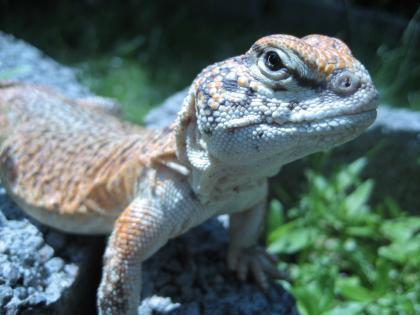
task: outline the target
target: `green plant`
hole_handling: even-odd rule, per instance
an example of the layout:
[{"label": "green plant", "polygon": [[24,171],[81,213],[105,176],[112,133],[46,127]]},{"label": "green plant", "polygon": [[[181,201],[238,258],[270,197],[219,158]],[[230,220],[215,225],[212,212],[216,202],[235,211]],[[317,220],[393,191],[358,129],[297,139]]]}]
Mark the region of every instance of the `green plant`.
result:
[{"label": "green plant", "polygon": [[[271,203],[268,226],[268,245],[271,252],[277,254],[285,261],[289,260],[289,265],[292,284],[284,282],[289,287],[296,298],[300,312],[304,315],[399,314],[420,314],[420,274],[417,269],[420,264],[420,217],[405,215],[392,200],[385,199],[384,204],[373,208],[367,203],[375,184],[372,179],[361,180],[360,173],[367,162],[366,158],[360,158],[327,178],[312,170],[307,171],[308,191],[302,198],[298,206],[285,212],[279,200],[274,199]],[[278,267],[284,268],[284,263]]]},{"label": "green plant", "polygon": [[377,84],[382,100],[392,105],[397,105],[407,107],[418,110],[420,110],[420,87],[419,83],[420,63],[420,56],[418,52],[420,33],[420,7],[407,26],[401,39],[397,46],[392,48],[382,45],[377,50],[377,58],[373,70],[373,74],[374,80]]},{"label": "green plant", "polygon": [[[184,86],[183,81],[178,78],[181,74],[177,74],[175,70],[163,73],[163,69],[154,72],[152,76],[151,70],[137,59],[128,57],[109,57],[105,55],[98,59],[79,63],[78,66],[81,71],[80,76],[82,83],[86,85],[95,93],[104,96],[113,98],[117,100],[121,103],[123,111],[123,118],[132,122],[141,124],[146,113],[155,105],[164,100],[170,93]],[[129,49],[126,44],[125,49]]]}]

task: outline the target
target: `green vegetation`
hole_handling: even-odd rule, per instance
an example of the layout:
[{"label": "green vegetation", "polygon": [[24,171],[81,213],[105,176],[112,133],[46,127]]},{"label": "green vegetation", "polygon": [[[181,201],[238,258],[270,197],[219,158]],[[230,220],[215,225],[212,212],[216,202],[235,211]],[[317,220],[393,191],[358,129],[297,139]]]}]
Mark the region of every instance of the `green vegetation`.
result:
[{"label": "green vegetation", "polygon": [[390,105],[397,105],[417,110],[420,110],[420,55],[417,48],[420,43],[420,8],[419,8],[407,27],[397,46],[392,48],[382,45],[377,49],[377,58],[372,67],[372,75],[378,87],[382,101]]},{"label": "green vegetation", "polygon": [[81,81],[92,89],[97,94],[117,99],[123,105],[123,118],[132,122],[141,124],[146,113],[155,105],[161,102],[175,90],[184,87],[179,85],[177,78],[177,74],[173,72],[167,72],[166,75],[159,72],[156,76],[151,76],[147,66],[133,59],[128,58],[115,57],[111,58],[104,57],[100,59],[88,61],[79,64],[79,67],[82,71]]},{"label": "green vegetation", "polygon": [[368,201],[375,183],[370,179],[361,181],[360,173],[366,164],[366,158],[361,158],[342,168],[327,178],[312,169],[306,172],[308,186],[297,207],[285,211],[277,199],[272,200],[268,221],[268,232],[267,241],[270,252],[277,254],[283,261],[279,267],[289,269],[293,283],[284,282],[296,297],[300,312],[304,315],[349,315],[364,314],[369,315],[420,314],[420,274],[417,269],[420,264],[420,217],[405,215],[392,200],[385,199],[384,203],[375,207],[369,206]]}]

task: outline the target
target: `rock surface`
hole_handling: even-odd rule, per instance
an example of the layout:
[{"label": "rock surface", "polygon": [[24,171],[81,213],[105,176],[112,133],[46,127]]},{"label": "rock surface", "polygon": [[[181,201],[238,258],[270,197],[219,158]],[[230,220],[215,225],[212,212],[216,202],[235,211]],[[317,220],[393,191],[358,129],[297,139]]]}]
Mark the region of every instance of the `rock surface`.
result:
[{"label": "rock surface", "polygon": [[92,95],[92,93],[85,87],[78,83],[76,76],[75,70],[59,64],[50,58],[44,55],[40,50],[21,40],[17,39],[11,35],[0,32],[0,80],[11,79],[31,83],[35,83],[53,87],[67,96],[77,98]]},{"label": "rock surface", "polygon": [[[94,295],[94,288],[87,278],[87,274],[95,274],[91,269],[91,264],[96,260],[94,255],[99,255],[100,251],[94,249],[93,244],[101,244],[100,240],[67,235],[41,226],[26,216],[11,200],[1,187],[0,194],[0,313],[8,315],[19,314],[90,314],[84,310],[93,309],[93,304],[84,297],[89,291]],[[61,309],[62,305],[66,305],[65,311]],[[84,307],[80,307],[80,302],[84,303]]]},{"label": "rock surface", "polygon": [[[19,314],[94,314],[95,292],[99,279],[104,238],[80,237],[66,234],[41,226],[26,216],[5,194],[4,189],[0,190],[0,313],[8,315]],[[226,217],[211,221],[170,242],[144,265],[143,300],[139,308],[139,314],[144,315],[153,314],[204,315],[233,314],[271,314],[282,315],[297,314],[293,297],[279,285],[273,284],[266,296],[253,284],[238,282],[233,273],[227,271],[225,260],[227,244]],[[11,79],[43,84],[52,86],[70,97],[82,97],[91,95],[89,91],[78,83],[73,70],[59,65],[32,46],[9,35],[0,32],[0,79]],[[155,124],[159,122],[161,117],[154,117]]]},{"label": "rock surface", "polygon": [[139,309],[139,315],[166,314],[170,310],[169,314],[184,315],[220,315],[224,314],[235,315],[297,315],[294,299],[281,286],[272,284],[268,294],[264,294],[252,283],[246,283],[238,282],[235,275],[227,270],[225,260],[228,241],[225,225],[224,216],[213,219],[170,242],[161,250],[145,263],[143,276],[145,284],[142,291],[146,297]]},{"label": "rock surface", "polygon": [[[92,268],[94,262],[100,262],[101,249],[103,245],[103,239],[99,238],[70,236],[39,225],[21,211],[11,200],[1,187],[0,192],[0,313],[9,315],[18,314],[91,314],[94,309],[95,282],[99,272]],[[91,93],[77,82],[75,72],[71,69],[60,65],[34,47],[9,35],[0,32],[0,80],[16,80],[26,82],[37,83],[54,87],[69,97],[84,97]]]}]

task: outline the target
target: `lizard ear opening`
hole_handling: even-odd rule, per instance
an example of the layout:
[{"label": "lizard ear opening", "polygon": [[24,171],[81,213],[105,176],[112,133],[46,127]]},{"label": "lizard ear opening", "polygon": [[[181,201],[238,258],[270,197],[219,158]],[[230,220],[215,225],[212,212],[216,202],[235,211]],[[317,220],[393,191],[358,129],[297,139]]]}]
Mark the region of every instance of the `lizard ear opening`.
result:
[{"label": "lizard ear opening", "polygon": [[195,88],[193,84],[189,90],[187,95],[184,100],[181,110],[178,114],[175,132],[177,152],[177,156],[180,162],[183,163],[189,164],[187,153],[187,132],[191,130],[190,125],[192,125],[193,129],[196,129],[196,120],[195,97]]},{"label": "lizard ear opening", "polygon": [[175,132],[177,151],[177,157],[181,163],[192,166],[199,169],[204,170],[208,167],[209,161],[208,151],[205,148],[206,145],[201,141],[200,134],[198,130],[197,122],[196,100],[195,101],[196,90],[193,84],[188,93],[188,94],[184,100],[182,108],[178,115]]}]

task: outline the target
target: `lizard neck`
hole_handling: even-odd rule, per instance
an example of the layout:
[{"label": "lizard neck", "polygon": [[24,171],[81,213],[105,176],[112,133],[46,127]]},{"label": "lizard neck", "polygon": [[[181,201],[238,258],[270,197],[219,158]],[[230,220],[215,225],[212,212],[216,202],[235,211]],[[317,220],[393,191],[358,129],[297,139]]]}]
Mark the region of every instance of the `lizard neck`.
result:
[{"label": "lizard neck", "polygon": [[226,194],[230,194],[231,191],[244,191],[259,185],[269,177],[273,176],[278,173],[281,167],[280,165],[269,165],[263,166],[264,162],[260,164],[233,167],[230,165],[225,165],[216,160],[212,159],[205,169],[191,167],[189,178],[191,186],[195,193],[202,198],[209,199],[215,198],[217,199]]},{"label": "lizard neck", "polygon": [[243,191],[252,189],[252,187],[260,185],[269,177],[276,175],[279,171],[282,164],[279,159],[274,158],[269,158],[250,164],[227,164],[214,157],[208,149],[206,144],[193,123],[186,127],[183,140],[178,142],[184,144],[177,147],[178,160],[188,168],[188,177],[192,190],[199,196],[202,201],[222,198],[226,195],[230,195],[232,191]]}]

